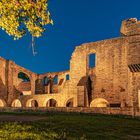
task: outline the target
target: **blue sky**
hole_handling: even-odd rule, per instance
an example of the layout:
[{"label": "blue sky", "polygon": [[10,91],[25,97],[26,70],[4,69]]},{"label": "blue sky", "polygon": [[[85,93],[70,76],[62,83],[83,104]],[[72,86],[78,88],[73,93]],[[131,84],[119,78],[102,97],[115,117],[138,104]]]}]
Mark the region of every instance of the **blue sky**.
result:
[{"label": "blue sky", "polygon": [[69,62],[71,58],[71,55],[74,50],[75,46],[77,46],[83,43],[92,42],[105,39],[117,37],[121,34],[119,32],[122,20],[132,17],[136,17],[140,19],[140,0],[49,0],[49,8],[52,15],[52,19],[54,20],[54,26],[47,26],[47,29],[43,36],[35,40],[35,47],[38,53],[36,56],[32,56],[31,43],[31,36],[28,34],[21,39],[17,41],[15,41],[3,31],[0,29],[0,56],[11,60],[24,67],[37,73],[41,73],[58,71],[69,70]]}]

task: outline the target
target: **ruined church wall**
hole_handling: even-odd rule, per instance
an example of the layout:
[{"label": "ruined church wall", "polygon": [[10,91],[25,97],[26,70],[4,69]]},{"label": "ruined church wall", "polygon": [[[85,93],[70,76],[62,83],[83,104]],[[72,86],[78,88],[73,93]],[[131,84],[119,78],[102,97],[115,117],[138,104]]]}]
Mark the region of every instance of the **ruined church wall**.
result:
[{"label": "ruined church wall", "polygon": [[[25,107],[28,100],[37,100],[39,104],[39,107],[45,107],[42,103],[52,98],[58,101],[58,106],[62,107],[66,106],[67,101],[72,99],[75,107],[88,107],[90,106],[89,102],[93,101],[94,99],[101,98],[106,99],[101,101],[107,101],[111,104],[120,104],[122,108],[138,107],[138,92],[140,89],[140,76],[139,72],[131,73],[128,66],[132,64],[140,64],[140,30],[139,28],[140,22],[133,18],[134,19],[127,20],[122,23],[121,31],[122,37],[95,42],[87,43],[76,47],[72,55],[70,62],[70,70],[68,71],[47,73],[43,74],[36,74],[16,64],[12,61],[6,60],[0,57],[0,96],[6,100],[8,107],[16,99],[20,99],[24,107]],[[21,79],[18,78],[18,72],[24,72],[30,79],[30,85],[27,83],[22,83]],[[96,54],[95,67],[90,69],[89,65],[89,56],[92,54]],[[50,83],[45,85],[44,85],[43,81],[45,77],[50,78]],[[21,95],[22,91],[26,91],[27,90],[31,90],[31,95]],[[88,90],[89,88],[87,81],[90,76],[91,80],[90,91]],[[58,83],[54,85],[54,77],[58,75]],[[66,75],[69,75],[69,80],[66,80]],[[90,101],[89,94],[91,94],[91,99]]]},{"label": "ruined church wall", "polygon": [[[77,84],[81,78],[82,77],[87,76],[89,71],[89,55],[93,53],[96,53],[96,57],[95,76],[92,85],[93,89],[92,94],[93,99],[96,98],[105,98],[108,102],[113,103],[124,102],[127,91],[128,70],[127,67],[127,58],[128,44],[126,39],[124,38],[115,38],[117,39],[113,39],[101,41],[93,43],[90,43],[84,44],[76,48],[72,56],[71,62],[70,65],[71,85],[74,89],[76,91],[74,91],[76,94],[77,87],[76,89]],[[102,89],[104,89],[104,92],[102,92]]]},{"label": "ruined church wall", "polygon": [[[66,75],[69,75],[69,71],[63,71],[61,72],[55,72],[42,74],[38,75],[38,79],[42,80],[41,81],[41,82],[40,86],[44,86],[44,78],[46,77],[51,80],[51,84],[50,81],[48,85],[45,85],[50,87],[44,87],[47,88],[51,88],[52,86],[52,93],[58,93],[62,92],[63,88],[67,88],[66,81],[67,83],[66,79]],[[58,80],[57,84],[54,84],[54,79],[56,75],[58,79],[56,80]],[[47,92],[48,91],[44,91],[47,93],[51,93],[49,91]]]},{"label": "ruined church wall", "polygon": [[[31,94],[33,94],[34,96],[35,92],[35,81],[37,77],[37,74],[34,73],[29,70],[26,69],[14,63],[12,63],[13,67],[13,84],[14,88],[18,89],[18,86],[20,83],[18,76],[18,75],[20,72],[24,73],[28,76],[30,80],[31,90]],[[24,87],[21,87],[23,88],[21,89],[26,91],[26,86],[24,90]]]},{"label": "ruined church wall", "polygon": [[6,60],[0,57],[0,97],[1,99],[5,99],[6,101],[7,97],[7,71],[6,67],[7,63]]},{"label": "ruined church wall", "polygon": [[3,92],[4,94],[8,95],[6,97],[6,102],[7,106],[11,106],[12,101],[15,99],[20,97],[20,93],[17,88],[19,83],[18,74],[20,72],[22,72],[26,74],[30,77],[31,83],[31,90],[33,95],[34,93],[34,87],[35,89],[34,81],[36,76],[37,75],[32,72],[24,68],[19,66],[12,61],[8,60],[6,60],[1,63],[0,64],[1,65],[5,66],[3,67],[1,67],[1,73],[2,79],[3,79],[7,89],[6,89],[5,93]]}]

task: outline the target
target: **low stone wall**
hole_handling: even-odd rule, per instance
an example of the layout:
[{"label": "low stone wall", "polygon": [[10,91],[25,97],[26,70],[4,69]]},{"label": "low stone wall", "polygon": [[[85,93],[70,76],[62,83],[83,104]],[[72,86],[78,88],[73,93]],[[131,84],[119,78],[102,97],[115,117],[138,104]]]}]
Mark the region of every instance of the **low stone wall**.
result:
[{"label": "low stone wall", "polygon": [[32,111],[39,112],[37,111],[42,112],[67,112],[67,113],[71,112],[82,113],[97,114],[102,114],[117,115],[121,115],[136,116],[140,117],[140,110],[138,108],[134,110],[136,111],[134,112],[133,108],[109,108],[111,107],[105,108],[93,108],[77,107],[50,107],[48,108],[0,108],[0,112],[17,112],[22,111],[20,112],[25,111]]}]

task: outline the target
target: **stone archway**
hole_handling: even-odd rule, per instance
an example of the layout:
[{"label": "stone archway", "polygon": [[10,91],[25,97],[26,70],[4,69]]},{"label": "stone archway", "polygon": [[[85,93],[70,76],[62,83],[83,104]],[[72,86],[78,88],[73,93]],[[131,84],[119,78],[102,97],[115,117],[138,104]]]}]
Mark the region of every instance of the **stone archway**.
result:
[{"label": "stone archway", "polygon": [[103,98],[97,98],[95,99],[90,103],[90,107],[107,107],[109,104],[109,102]]},{"label": "stone archway", "polygon": [[73,102],[74,104],[73,99],[74,98],[70,98],[66,101],[65,106],[68,107],[73,107]]},{"label": "stone archway", "polygon": [[37,100],[33,99],[29,99],[28,101],[27,99],[26,106],[27,107],[38,107],[38,103]]},{"label": "stone archway", "polygon": [[1,99],[0,100],[0,107],[5,107],[6,105],[6,104],[5,100]]},{"label": "stone archway", "polygon": [[45,100],[44,105],[44,107],[57,107],[58,105],[57,101],[55,99],[51,98],[47,100]]},{"label": "stone archway", "polygon": [[21,102],[19,99],[16,99],[12,102],[11,107],[22,107]]}]

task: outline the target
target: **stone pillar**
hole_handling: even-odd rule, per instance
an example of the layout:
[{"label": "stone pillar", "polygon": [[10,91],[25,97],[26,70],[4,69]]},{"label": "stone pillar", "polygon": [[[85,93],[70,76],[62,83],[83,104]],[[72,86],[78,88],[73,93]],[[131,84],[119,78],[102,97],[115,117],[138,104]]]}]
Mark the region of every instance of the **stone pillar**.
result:
[{"label": "stone pillar", "polygon": [[12,101],[14,97],[14,92],[13,79],[13,67],[14,67],[12,62],[11,61],[7,61],[7,96],[8,94],[7,106],[11,106]]},{"label": "stone pillar", "polygon": [[50,84],[48,84],[47,89],[47,94],[50,94]]},{"label": "stone pillar", "polygon": [[32,77],[31,80],[31,94],[34,95],[35,93],[35,76],[34,75],[30,76]]}]

